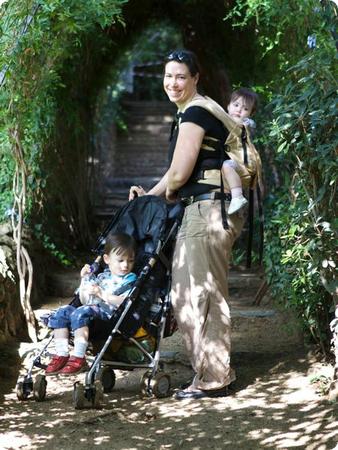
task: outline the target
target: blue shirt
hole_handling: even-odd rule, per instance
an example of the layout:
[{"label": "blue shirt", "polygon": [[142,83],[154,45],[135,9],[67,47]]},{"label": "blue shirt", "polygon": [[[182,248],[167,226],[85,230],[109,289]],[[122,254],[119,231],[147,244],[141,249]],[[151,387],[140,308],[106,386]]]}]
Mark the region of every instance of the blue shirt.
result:
[{"label": "blue shirt", "polygon": [[[114,294],[116,290],[127,284],[131,283],[136,281],[137,277],[135,273],[131,272],[125,275],[118,275],[112,274],[108,267],[101,273],[97,276],[93,275],[89,275],[82,278],[80,289],[80,298],[82,303],[88,305],[97,305],[111,314],[117,307],[116,305],[112,305],[107,303],[100,298],[93,295],[88,296],[88,298],[85,298],[86,296],[81,295],[81,287],[83,288],[88,283],[93,284],[97,284],[101,289],[109,294]],[[122,295],[124,298],[128,295],[131,289],[131,288],[125,291]]]}]

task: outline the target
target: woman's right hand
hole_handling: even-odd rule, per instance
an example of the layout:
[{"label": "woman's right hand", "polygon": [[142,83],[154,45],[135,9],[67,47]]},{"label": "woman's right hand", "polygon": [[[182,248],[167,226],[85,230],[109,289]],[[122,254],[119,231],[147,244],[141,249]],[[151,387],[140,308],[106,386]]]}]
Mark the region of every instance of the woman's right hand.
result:
[{"label": "woman's right hand", "polygon": [[133,200],[135,198],[139,196],[142,196],[146,194],[146,192],[143,188],[143,187],[139,185],[140,186],[132,186],[130,187],[129,196],[129,200]]}]

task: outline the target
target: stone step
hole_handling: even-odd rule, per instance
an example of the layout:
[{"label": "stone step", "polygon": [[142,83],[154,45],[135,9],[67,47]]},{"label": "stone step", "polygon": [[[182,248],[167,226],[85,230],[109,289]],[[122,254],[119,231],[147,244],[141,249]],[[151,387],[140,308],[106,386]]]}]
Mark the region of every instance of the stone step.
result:
[{"label": "stone step", "polygon": [[125,116],[125,121],[128,129],[130,124],[140,123],[146,125],[156,125],[161,124],[159,125],[170,127],[175,115],[170,112],[164,111],[156,111],[150,112],[150,111],[145,114],[136,111],[134,112],[127,112]]},{"label": "stone step", "polygon": [[292,315],[291,311],[280,310],[276,308],[272,309],[263,309],[259,307],[255,308],[251,308],[235,309],[231,309],[232,325],[232,348],[234,352],[271,352],[275,353],[291,351],[304,345],[303,337],[300,326]]},{"label": "stone step", "polygon": [[[94,214],[100,219],[111,216],[112,212],[124,204],[128,197],[129,187],[134,184],[143,186],[147,190],[157,182],[167,169],[167,155],[168,141],[172,120],[176,110],[175,106],[167,101],[144,101],[124,100],[122,107],[127,128],[126,132],[117,131],[116,138],[114,142],[114,160],[110,167],[105,173],[100,194],[95,197],[94,208]],[[118,174],[119,178],[125,178],[129,180],[123,185],[120,180],[114,181],[114,174]],[[143,179],[138,183],[141,173]],[[156,182],[152,181],[156,177]]]},{"label": "stone step", "polygon": [[164,114],[160,114],[156,116],[150,114],[146,116],[141,116],[133,115],[128,117],[127,129],[122,131],[118,131],[118,134],[123,136],[124,134],[129,133],[131,129],[145,131],[145,130],[155,132],[158,130],[162,131],[166,131],[170,130],[170,127],[173,119],[172,116]]},{"label": "stone step", "polygon": [[162,101],[133,100],[125,101],[125,99],[122,103],[123,107],[123,110],[132,110],[136,109],[138,111],[146,111],[150,109],[155,111],[162,110],[166,111],[171,110],[175,111],[176,107],[168,101]]},{"label": "stone step", "polygon": [[159,181],[160,177],[154,177],[142,176],[138,173],[136,177],[115,177],[110,180],[105,186],[111,190],[110,196],[114,194],[114,189],[123,189],[131,186],[132,185],[139,185],[143,186],[147,185],[151,186],[155,184]]},{"label": "stone step", "polygon": [[108,220],[113,217],[120,207],[124,205],[124,203],[121,198],[120,200],[116,199],[111,205],[109,204],[98,204],[93,207],[93,214],[97,220],[96,221],[98,226],[103,223],[107,223]]},{"label": "stone step", "polygon": [[127,125],[128,127],[125,131],[117,133],[117,138],[120,139],[127,138],[134,135],[137,136],[148,136],[156,138],[161,138],[161,136],[169,136],[171,129],[171,123],[166,124],[162,124],[159,119],[153,123],[143,123],[139,121],[130,122],[129,121]]},{"label": "stone step", "polygon": [[134,116],[138,116],[142,118],[149,116],[160,116],[158,115],[164,116],[168,115],[169,116],[174,116],[177,110],[177,108],[169,103],[167,104],[158,103],[153,106],[149,106],[146,101],[143,105],[142,103],[140,108],[137,103],[128,105],[122,104],[123,117]]},{"label": "stone step", "polygon": [[159,125],[170,127],[171,124],[176,114],[166,111],[149,111],[145,114],[141,112],[133,111],[135,112],[129,111],[125,113],[124,119],[128,129],[129,124],[140,123],[146,125]]},{"label": "stone step", "polygon": [[[289,312],[272,309],[268,310],[263,310],[257,309],[257,311],[244,310],[236,313],[232,310],[231,349],[233,354],[241,353],[245,354],[264,353],[287,353],[304,347],[304,339],[299,325]],[[188,364],[188,359],[181,335],[179,329],[174,335],[163,340],[160,347],[169,361],[177,360]],[[175,354],[166,355],[166,352],[175,348]]]},{"label": "stone step", "polygon": [[[251,305],[255,294],[262,282],[262,280],[256,272],[251,272],[248,270],[244,270],[240,272],[236,270],[231,270],[229,274],[229,289],[234,291],[230,302],[236,307],[243,305],[247,307]],[[60,297],[68,297],[72,296],[80,281],[79,269],[66,269],[51,273],[47,277],[48,295]],[[127,203],[125,200],[123,204]]]},{"label": "stone step", "polygon": [[63,297],[65,298],[73,296],[74,293],[80,283],[80,272],[81,268],[77,269],[66,269],[55,272],[49,273],[46,277],[47,295],[53,297]]},{"label": "stone step", "polygon": [[169,138],[169,135],[167,136],[156,137],[148,135],[141,136],[137,135],[133,135],[117,139],[117,147],[119,151],[125,154],[133,151],[140,152],[141,148],[143,153],[144,152],[149,154],[162,152],[167,146]]}]

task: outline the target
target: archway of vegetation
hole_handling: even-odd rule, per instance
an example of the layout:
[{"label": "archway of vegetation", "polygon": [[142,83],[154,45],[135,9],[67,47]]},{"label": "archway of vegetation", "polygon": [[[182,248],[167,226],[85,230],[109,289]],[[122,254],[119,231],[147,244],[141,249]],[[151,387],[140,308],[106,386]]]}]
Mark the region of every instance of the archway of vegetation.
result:
[{"label": "archway of vegetation", "polygon": [[[62,252],[67,248],[70,253],[90,240],[91,219],[90,204],[91,160],[95,119],[95,107],[102,92],[117,78],[123,59],[139,37],[166,19],[168,26],[178,31],[184,45],[197,53],[202,63],[204,79],[204,91],[224,104],[232,87],[242,84],[254,87],[261,95],[263,107],[258,117],[259,131],[257,142],[266,165],[267,203],[267,238],[265,263],[268,280],[275,296],[287,305],[294,307],[315,340],[326,348],[328,343],[328,325],[335,301],[334,269],[334,225],[335,161],[333,157],[337,141],[334,131],[336,79],[334,30],[337,8],[331,0],[291,1],[216,1],[212,6],[201,0],[159,2],[154,0],[137,1],[115,0],[105,1],[51,0],[42,4],[31,1],[3,2],[1,6],[2,27],[0,60],[2,71],[0,148],[0,216],[5,221],[8,214],[14,217],[12,180],[18,166],[17,189],[24,188],[26,202],[23,206],[26,227],[50,250],[66,263],[68,256]],[[144,55],[148,48],[144,42]]]}]

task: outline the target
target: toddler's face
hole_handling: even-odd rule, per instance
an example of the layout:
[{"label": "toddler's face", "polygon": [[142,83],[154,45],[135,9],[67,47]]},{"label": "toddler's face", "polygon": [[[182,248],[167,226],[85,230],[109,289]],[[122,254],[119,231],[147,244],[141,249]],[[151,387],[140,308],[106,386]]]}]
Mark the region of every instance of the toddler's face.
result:
[{"label": "toddler's face", "polygon": [[119,275],[125,275],[131,272],[135,261],[135,257],[134,253],[127,253],[118,254],[112,250],[109,255],[104,255],[104,261],[108,266],[112,274]]},{"label": "toddler's face", "polygon": [[243,98],[244,97],[238,97],[237,99],[229,103],[228,108],[228,112],[230,116],[239,119],[243,120],[249,117],[250,117],[252,111],[252,107],[249,107],[245,102]]}]

